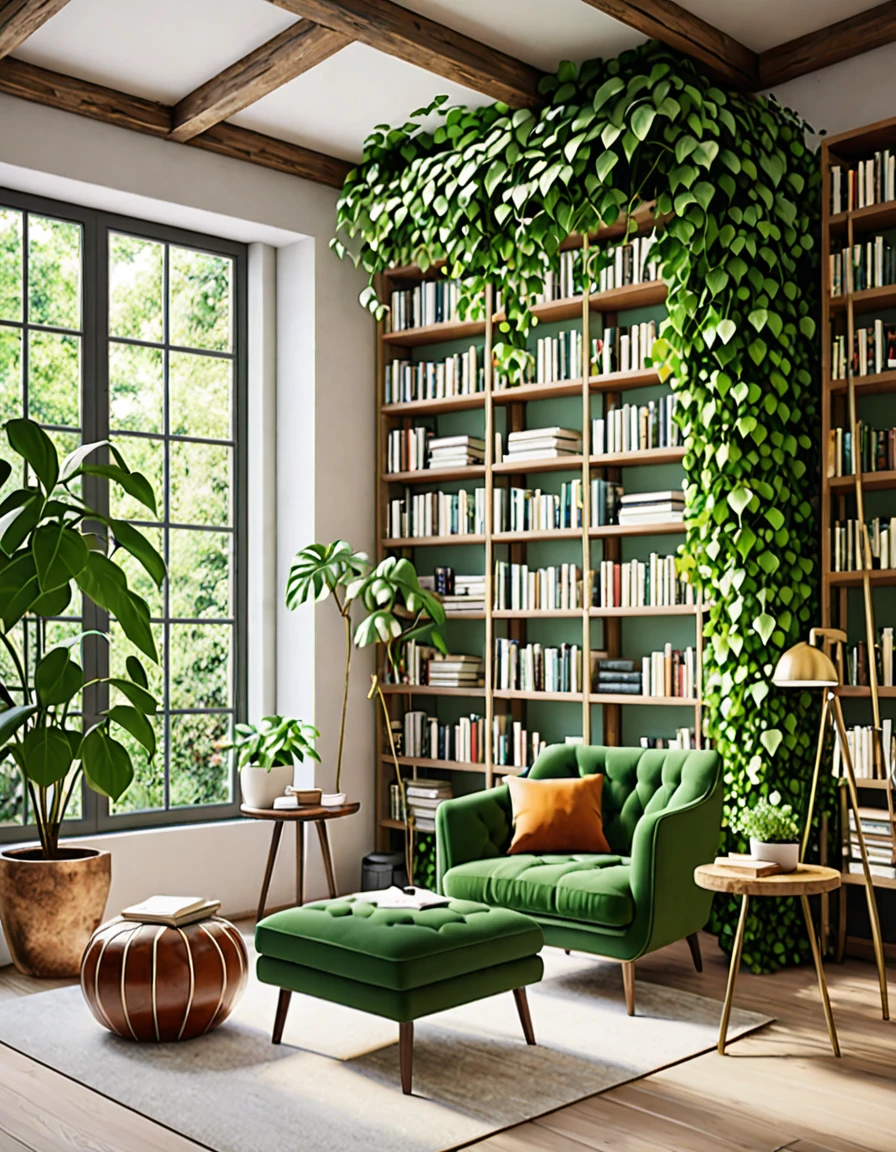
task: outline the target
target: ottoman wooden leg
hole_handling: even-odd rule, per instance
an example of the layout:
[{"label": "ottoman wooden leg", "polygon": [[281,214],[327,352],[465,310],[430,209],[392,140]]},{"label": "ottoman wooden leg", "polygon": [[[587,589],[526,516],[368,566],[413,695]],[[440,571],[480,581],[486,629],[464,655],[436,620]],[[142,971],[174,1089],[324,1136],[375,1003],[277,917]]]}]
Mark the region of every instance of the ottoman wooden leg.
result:
[{"label": "ottoman wooden leg", "polygon": [[531,1045],[535,1045],[536,1041],[527,999],[526,987],[520,987],[513,990],[513,994],[518,1012],[523,1031],[527,1044]]},{"label": "ottoman wooden leg", "polygon": [[280,1044],[291,1000],[292,992],[286,989],[281,989],[279,995],[272,1037],[272,1044]]},{"label": "ottoman wooden leg", "polygon": [[412,1090],[413,1062],[413,1048],[414,1026],[413,1022],[401,1022],[399,1026],[400,1068],[402,1090],[404,1094],[411,1094]]}]

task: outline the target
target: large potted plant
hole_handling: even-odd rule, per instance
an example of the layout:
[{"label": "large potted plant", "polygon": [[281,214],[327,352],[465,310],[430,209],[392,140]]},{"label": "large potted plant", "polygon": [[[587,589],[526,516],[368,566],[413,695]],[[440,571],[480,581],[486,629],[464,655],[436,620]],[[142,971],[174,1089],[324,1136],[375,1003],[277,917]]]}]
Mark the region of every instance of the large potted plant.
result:
[{"label": "large potted plant", "polygon": [[217,745],[223,751],[236,750],[240,772],[241,789],[244,805],[254,809],[271,809],[277,797],[284,795],[286,788],[293,783],[295,764],[303,762],[306,755],[319,762],[320,758],[313,745],[319,734],[316,728],[297,719],[274,715],[264,717],[260,725],[248,724],[235,724],[233,741]]},{"label": "large potted plant", "polygon": [[[11,455],[0,459],[0,494],[11,479],[23,481],[0,500],[0,640],[11,675],[0,672],[0,761],[11,760],[20,773],[40,845],[0,851],[0,918],[17,969],[34,976],[76,977],[84,946],[102,918],[110,886],[111,866],[109,852],[59,845],[66,810],[83,777],[91,789],[117,802],[135,775],[130,751],[115,735],[126,734],[151,758],[156,744],[152,720],[158,708],[139,657],[128,655],[125,676],[87,676],[81,663],[82,633],[62,643],[51,644],[52,618],[79,613],[79,596],[115,617],[128,641],[150,660],[158,663],[147,603],[129,587],[126,574],[113,557],[120,549],[130,554],[159,586],[167,575],[163,559],[139,530],[88,505],[78,493],[80,479],[93,476],[117,485],[156,515],[155,496],[147,478],[130,470],[119,452],[105,442],[81,446],[61,462],[50,438],[32,421],[16,418],[4,426]],[[111,690],[110,707],[86,720],[91,704],[84,693],[104,680]],[[36,640],[36,656],[27,661],[17,639],[24,625]],[[115,463],[88,463],[108,450]]]}]

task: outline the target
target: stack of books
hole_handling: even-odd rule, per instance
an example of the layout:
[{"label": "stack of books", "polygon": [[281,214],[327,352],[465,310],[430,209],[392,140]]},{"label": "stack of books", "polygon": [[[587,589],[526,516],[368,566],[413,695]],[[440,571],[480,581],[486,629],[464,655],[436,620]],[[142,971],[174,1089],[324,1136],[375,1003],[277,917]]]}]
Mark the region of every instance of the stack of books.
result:
[{"label": "stack of books", "polygon": [[777,862],[759,860],[748,855],[732,854],[722,857],[717,857],[714,861],[714,866],[723,867],[727,872],[746,878],[755,879],[778,874],[783,870]]},{"label": "stack of books", "polygon": [[454,613],[485,612],[485,575],[464,575],[456,574],[454,580],[454,593],[441,596],[441,601],[447,615]]},{"label": "stack of books", "polygon": [[555,426],[509,433],[507,441],[507,459],[512,460],[527,460],[557,458],[581,454],[582,446],[581,434],[576,431]]},{"label": "stack of books", "polygon": [[429,440],[429,461],[427,466],[430,470],[451,469],[472,465],[480,465],[484,463],[485,455],[485,445],[483,440],[469,435],[456,435]]},{"label": "stack of books", "polygon": [[684,495],[681,489],[655,492],[630,494],[621,496],[617,522],[621,525],[631,525],[661,523],[682,523],[684,519]]},{"label": "stack of books", "polygon": [[124,909],[121,914],[123,918],[143,923],[162,925],[173,927],[182,927],[216,915],[220,908],[220,900],[190,896],[184,897],[155,895],[137,904]]},{"label": "stack of books", "polygon": [[596,663],[596,677],[593,675],[592,686],[594,692],[600,694],[642,695],[642,672],[635,669],[635,660],[620,658],[618,659],[598,659]]},{"label": "stack of books", "polygon": [[442,802],[453,797],[453,791],[450,783],[442,781],[415,778],[408,781],[405,786],[407,804],[413,816],[416,830],[426,832],[435,832],[435,811]]},{"label": "stack of books", "polygon": [[450,688],[464,688],[481,687],[484,683],[484,662],[482,657],[470,655],[438,654],[429,661],[428,679],[431,686]]},{"label": "stack of books", "polygon": [[[896,842],[893,828],[886,809],[859,807],[860,823],[865,842],[869,863],[892,867],[896,866]],[[854,812],[849,810],[849,855],[855,859],[860,859],[861,855]]]}]

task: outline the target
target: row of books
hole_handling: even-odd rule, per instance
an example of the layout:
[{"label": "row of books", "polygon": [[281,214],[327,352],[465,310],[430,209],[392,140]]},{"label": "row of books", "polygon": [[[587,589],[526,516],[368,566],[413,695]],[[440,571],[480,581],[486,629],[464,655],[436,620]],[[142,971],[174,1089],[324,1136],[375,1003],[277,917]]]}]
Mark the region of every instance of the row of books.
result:
[{"label": "row of books", "polygon": [[397,359],[385,366],[385,403],[390,404],[439,399],[482,392],[485,386],[483,350],[473,344],[466,352],[458,353],[439,361],[422,361],[416,362]]},{"label": "row of books", "polygon": [[848,854],[854,858],[861,858],[861,848],[857,828],[861,828],[869,861],[886,865],[896,864],[896,841],[893,824],[886,809],[866,807],[860,807],[858,827],[854,811],[850,810],[848,816],[849,829]]},{"label": "row of books", "polygon": [[888,149],[874,152],[873,157],[859,161],[854,169],[848,169],[837,166],[831,168],[831,213],[836,214],[849,210],[862,208],[896,199],[896,167],[894,154]]},{"label": "row of books", "polygon": [[[859,459],[863,473],[896,470],[896,428],[875,429],[860,421],[858,425],[859,441]],[[828,468],[828,477],[855,475],[855,464],[853,453],[852,433],[845,429],[837,428],[830,430]]]},{"label": "row of books", "polygon": [[529,565],[499,561],[495,564],[494,605],[497,610],[543,611],[576,609],[583,607],[582,569],[576,565],[567,563],[555,566],[530,569]]},{"label": "row of books", "polygon": [[582,688],[582,650],[579,645],[564,643],[558,646],[545,646],[539,643],[522,644],[518,639],[497,638],[495,642],[494,665],[494,685],[497,690],[564,693],[579,693]]},{"label": "row of books", "polygon": [[830,280],[832,296],[890,285],[896,282],[896,250],[883,235],[878,235],[830,255]]},{"label": "row of books", "polygon": [[[871,725],[846,728],[847,744],[856,777],[863,779],[874,779],[879,777],[875,768],[874,730]],[[883,760],[881,779],[890,775],[896,762],[896,738],[893,733],[893,722],[891,718],[881,720],[881,752]],[[845,775],[839,739],[834,741],[833,772],[835,776]]]},{"label": "row of books", "polygon": [[507,461],[549,459],[580,455],[582,450],[581,432],[557,426],[528,429],[509,433],[507,437],[506,457]]},{"label": "row of books", "polygon": [[595,455],[646,450],[657,448],[680,446],[683,442],[682,434],[674,418],[677,401],[675,394],[669,394],[644,405],[626,404],[609,410],[604,417],[592,420],[591,452]]},{"label": "row of books", "polygon": [[694,587],[676,572],[676,556],[651,553],[646,562],[635,559],[624,563],[605,560],[600,563],[597,580],[594,584],[593,601],[595,606],[607,608],[623,608],[648,606],[659,607],[682,604],[695,605]]},{"label": "row of books", "polygon": [[386,535],[391,538],[424,538],[434,536],[452,536],[481,535],[485,533],[486,488],[478,488],[471,492],[465,489],[452,493],[439,490],[414,494],[408,488],[403,498],[391,499],[387,509]]},{"label": "row of books", "polygon": [[593,290],[607,291],[623,286],[656,281],[662,277],[659,262],[651,259],[651,252],[656,240],[656,229],[647,234],[636,236],[627,244],[616,245],[603,251],[598,258],[599,270]]},{"label": "row of books", "polygon": [[548,383],[579,378],[583,375],[583,352],[582,333],[580,328],[559,332],[556,336],[539,337],[536,342],[535,359],[535,370],[534,383]]},{"label": "row of books", "polygon": [[463,762],[485,762],[484,718],[477,713],[462,716],[455,722],[447,723],[421,710],[408,710],[402,718],[402,756],[409,758],[423,758]]},{"label": "row of books", "polygon": [[635,660],[626,658],[602,659],[597,662],[597,678],[594,686],[596,692],[606,694],[642,695],[648,697],[670,697],[693,698],[696,694],[697,671],[696,664],[696,651],[692,646],[683,650],[673,649],[671,644],[667,643],[663,650],[655,651],[643,657],[638,668]]},{"label": "row of books", "polygon": [[493,764],[500,767],[528,768],[534,763],[546,745],[539,732],[526,730],[521,721],[514,720],[510,714],[504,714],[493,719]]},{"label": "row of books", "polygon": [[[862,542],[862,525],[856,518],[842,522],[837,520],[830,530],[830,543],[832,572],[860,571],[864,568],[864,548]],[[868,522],[868,527],[872,558],[872,568],[889,569],[896,568],[896,517],[884,518],[877,517]]]},{"label": "row of books", "polygon": [[[879,318],[874,320],[873,325],[859,328],[855,331],[851,364],[853,376],[863,376],[879,373],[896,367],[896,324],[886,324]],[[834,338],[832,347],[831,368],[832,379],[846,379],[849,364],[847,357],[846,336],[842,334]]]},{"label": "row of books", "polygon": [[[664,737],[642,736],[638,740],[641,747],[647,749],[667,749],[686,750],[697,749],[695,729],[686,727],[681,727],[676,730],[674,737]],[[703,746],[708,746],[705,741]]]},{"label": "row of books", "polygon": [[[874,656],[876,664],[878,686],[890,687],[894,685],[894,631],[892,627],[881,627],[879,640],[874,646]],[[867,646],[866,641],[862,640],[849,647],[846,653],[844,676],[846,685],[864,687],[870,686]]]},{"label": "row of books", "polygon": [[442,279],[423,282],[409,289],[393,290],[390,300],[389,323],[390,331],[395,332],[456,320],[457,316],[457,303],[459,295],[459,284],[454,280]]},{"label": "row of books", "polygon": [[644,493],[637,493],[619,496],[618,525],[640,525],[662,523],[682,523],[684,519],[684,495],[681,489]]},{"label": "row of books", "polygon": [[591,371],[593,375],[604,375],[614,372],[635,372],[643,370],[649,366],[652,348],[657,338],[656,321],[650,320],[627,328],[605,327],[603,335],[592,341]]},{"label": "row of books", "polygon": [[496,501],[494,523],[494,532],[535,532],[581,528],[583,503],[581,479],[561,483],[559,494],[546,493],[539,489],[514,488],[495,490]]}]

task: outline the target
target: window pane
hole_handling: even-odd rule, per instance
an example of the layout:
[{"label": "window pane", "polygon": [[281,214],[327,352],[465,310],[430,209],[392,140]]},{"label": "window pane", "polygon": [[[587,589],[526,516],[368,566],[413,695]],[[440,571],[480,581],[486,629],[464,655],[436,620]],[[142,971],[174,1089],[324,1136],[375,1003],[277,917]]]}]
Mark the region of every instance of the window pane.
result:
[{"label": "window pane", "polygon": [[23,274],[22,247],[23,218],[22,213],[9,209],[0,209],[0,319],[22,321],[22,296]]},{"label": "window pane", "polygon": [[148,718],[152,724],[156,735],[157,744],[156,753],[151,762],[144,747],[127,732],[116,728],[112,735],[129,751],[134,771],[134,777],[130,786],[117,803],[110,803],[110,810],[117,814],[158,809],[163,809],[165,805],[164,781],[165,777],[165,756],[162,738],[163,724],[161,716]]},{"label": "window pane", "polygon": [[29,336],[28,413],[30,418],[44,424],[61,425],[76,428],[80,427],[80,386],[81,372],[80,361],[81,341],[79,337],[36,331],[30,331]]},{"label": "window pane", "polygon": [[162,350],[135,345],[109,343],[110,423],[112,430],[135,431],[161,434],[163,430],[164,363]]},{"label": "window pane", "polygon": [[205,616],[216,617],[228,617],[232,615],[230,581],[231,534],[173,529],[170,532],[170,612],[172,617],[193,618]]},{"label": "window pane", "polygon": [[[157,519],[161,520],[164,515],[164,446],[162,441],[140,437],[112,436],[116,448],[121,452],[129,469],[146,477],[154,490],[157,512]],[[110,513],[114,518],[150,521],[154,519],[150,509],[126,493],[116,484],[109,484]]]},{"label": "window pane", "polygon": [[193,250],[172,246],[169,253],[170,269],[170,343],[180,347],[230,351],[232,346],[231,323],[232,278],[233,266],[232,260]]},{"label": "window pane", "polygon": [[232,361],[209,356],[172,352],[170,358],[170,378],[169,393],[171,434],[222,439],[230,439],[232,372]]},{"label": "window pane", "polygon": [[29,214],[29,320],[33,323],[78,330],[81,324],[81,228],[76,224]]},{"label": "window pane", "polygon": [[170,785],[172,807],[228,802],[232,799],[230,755],[219,751],[216,745],[225,739],[230,731],[231,719],[229,714],[174,715],[171,719],[171,752]]},{"label": "window pane", "polygon": [[226,526],[231,524],[230,501],[230,474],[232,450],[225,446],[172,441],[170,449],[171,518],[175,523]]},{"label": "window pane", "polygon": [[21,775],[18,769],[10,759],[0,763],[0,826],[7,825],[20,825],[24,823],[25,800],[24,786]]},{"label": "window pane", "polygon": [[[60,464],[72,452],[80,446],[82,439],[80,432],[48,430],[47,434],[55,446]],[[77,496],[82,496],[82,479],[79,477],[69,483],[70,490]]]},{"label": "window pane", "polygon": [[[138,560],[122,548],[118,548],[114,554],[115,561],[125,572],[130,590],[142,597],[148,603],[151,616],[157,618],[163,616],[163,606],[162,591],[155,583]],[[139,530],[160,554],[164,555],[163,546],[163,530],[159,528],[149,528],[141,526]]]},{"label": "window pane", "polygon": [[229,707],[231,702],[231,660],[232,626],[219,624],[175,624],[170,626],[170,707],[177,709]]},{"label": "window pane", "polygon": [[163,338],[163,259],[164,247],[162,243],[114,233],[109,233],[109,335],[160,343]]},{"label": "window pane", "polygon": [[23,413],[22,378],[21,333],[18,329],[0,327],[0,423],[15,417],[20,417]]},{"label": "window pane", "polygon": [[[16,660],[12,657],[5,644],[0,644],[0,680],[15,699],[17,704],[23,703],[23,690]],[[18,658],[18,663],[24,666],[25,662],[24,633],[24,625],[20,623],[13,628],[6,636],[15,650]]]}]

